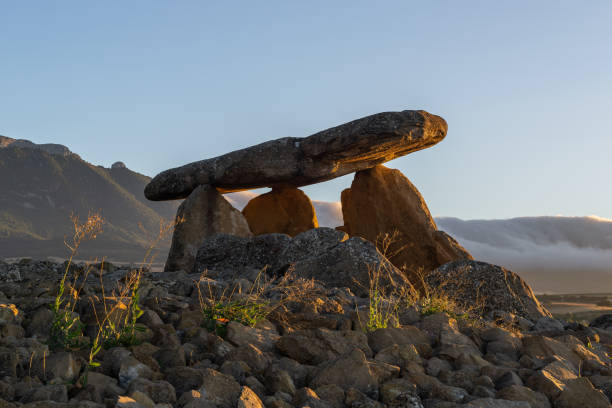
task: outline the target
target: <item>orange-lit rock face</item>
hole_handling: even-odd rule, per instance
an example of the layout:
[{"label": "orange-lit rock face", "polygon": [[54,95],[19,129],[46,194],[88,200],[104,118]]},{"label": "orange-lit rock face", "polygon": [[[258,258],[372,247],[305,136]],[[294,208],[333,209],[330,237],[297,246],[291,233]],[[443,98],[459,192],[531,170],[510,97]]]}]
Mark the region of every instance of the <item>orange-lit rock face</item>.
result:
[{"label": "orange-lit rock face", "polygon": [[421,271],[426,273],[447,262],[472,257],[458,243],[445,233],[438,230],[423,198],[415,187],[400,171],[389,169],[383,166],[377,166],[368,170],[357,172],[350,189],[343,190],[341,197],[344,225],[341,229],[351,236],[359,236],[377,244],[379,248],[384,250],[382,239],[384,235],[394,236],[390,245],[386,250],[386,255],[393,264],[401,269],[405,269],[414,284],[419,287],[417,272]]},{"label": "orange-lit rock face", "polygon": [[146,186],[145,195],[149,200],[169,200],[185,198],[199,185],[212,185],[222,193],[266,187],[298,187],[317,183],[369,168],[412,152],[432,146],[445,138],[448,124],[441,117],[422,111],[405,111],[398,112],[384,112],[358,119],[304,138],[288,137],[269,141],[217,157],[192,163],[160,173]]},{"label": "orange-lit rock face", "polygon": [[270,192],[256,197],[249,202],[242,212],[245,217],[253,234],[258,235],[269,233],[283,233],[293,236],[305,231],[318,227],[318,224],[314,208],[311,201],[304,192],[296,188],[285,188],[283,189],[275,189]]}]

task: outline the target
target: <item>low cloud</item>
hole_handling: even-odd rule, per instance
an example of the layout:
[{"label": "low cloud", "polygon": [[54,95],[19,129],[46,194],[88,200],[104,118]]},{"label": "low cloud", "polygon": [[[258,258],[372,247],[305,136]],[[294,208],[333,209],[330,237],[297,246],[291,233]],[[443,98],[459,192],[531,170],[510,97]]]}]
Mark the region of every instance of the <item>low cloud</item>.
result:
[{"label": "low cloud", "polygon": [[612,292],[612,221],[598,217],[526,217],[503,220],[474,220],[466,221],[455,218],[436,218],[437,226],[451,235],[461,243],[476,259],[504,266],[518,273],[538,292],[561,292],[565,293],[600,292]]}]

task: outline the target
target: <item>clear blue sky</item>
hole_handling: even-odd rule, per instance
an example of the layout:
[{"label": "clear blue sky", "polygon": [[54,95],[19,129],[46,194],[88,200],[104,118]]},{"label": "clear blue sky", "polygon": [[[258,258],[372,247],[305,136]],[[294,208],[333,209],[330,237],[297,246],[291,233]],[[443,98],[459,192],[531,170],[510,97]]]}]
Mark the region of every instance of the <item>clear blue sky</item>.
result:
[{"label": "clear blue sky", "polygon": [[[151,176],[162,170],[278,137],[303,136],[366,115],[387,110],[424,109],[444,117],[450,126],[447,138],[437,146],[388,163],[401,170],[420,188],[433,214],[471,218],[500,218],[528,215],[596,215],[612,218],[612,137],[612,1],[405,1],[267,2],[141,1],[84,2],[83,1],[0,1],[0,135],[65,144],[88,161],[107,166],[120,159],[133,169]],[[336,200],[352,178],[346,177],[305,189],[313,199]]]}]

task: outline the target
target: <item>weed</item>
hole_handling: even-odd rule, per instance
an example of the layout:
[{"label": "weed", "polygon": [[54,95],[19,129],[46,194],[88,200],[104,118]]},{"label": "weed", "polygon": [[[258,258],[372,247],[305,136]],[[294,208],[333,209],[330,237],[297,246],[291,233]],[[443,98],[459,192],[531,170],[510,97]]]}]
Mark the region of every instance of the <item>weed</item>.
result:
[{"label": "weed", "polygon": [[[416,290],[413,286],[392,288],[389,294],[383,284],[386,281],[392,281],[390,268],[392,268],[391,264],[379,262],[376,267],[368,265],[369,284],[368,289],[369,300],[368,309],[368,319],[364,326],[360,321],[362,328],[366,331],[373,331],[382,328],[386,328],[390,326],[397,327],[399,323],[399,314],[401,310],[414,304],[415,299],[418,295]],[[380,235],[377,241],[377,246],[382,255],[386,257],[390,247],[396,237],[397,233]],[[359,320],[361,315],[357,313]]]},{"label": "weed", "polygon": [[[70,257],[66,264],[65,270],[59,285],[58,292],[51,307],[53,314],[49,338],[49,345],[51,349],[73,349],[85,346],[81,340],[83,333],[83,325],[75,314],[74,309],[77,303],[86,278],[90,270],[90,266],[86,265],[82,277],[76,268],[71,268],[73,260],[82,242],[94,239],[101,233],[104,221],[98,213],[89,213],[87,220],[81,224],[76,215],[71,215],[74,231],[71,243],[64,241],[70,252]],[[68,275],[71,269],[75,270],[72,284],[67,282]],[[77,289],[77,284],[79,277],[83,278],[81,287]]]},{"label": "weed", "polygon": [[222,337],[226,335],[226,327],[229,322],[234,321],[244,325],[252,327],[268,318],[272,318],[280,321],[285,318],[284,314],[279,312],[287,303],[302,301],[311,297],[315,287],[315,281],[294,277],[291,267],[282,277],[268,277],[265,268],[260,271],[248,290],[244,292],[241,284],[236,284],[231,287],[226,287],[218,294],[219,290],[206,276],[205,270],[196,284],[201,311],[204,317],[204,328]]}]

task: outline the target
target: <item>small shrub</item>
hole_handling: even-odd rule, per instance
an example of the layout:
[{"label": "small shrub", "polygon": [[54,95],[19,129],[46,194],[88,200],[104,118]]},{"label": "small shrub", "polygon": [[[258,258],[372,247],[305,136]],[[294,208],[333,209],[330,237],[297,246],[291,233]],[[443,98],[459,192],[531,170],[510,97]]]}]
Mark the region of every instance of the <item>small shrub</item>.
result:
[{"label": "small shrub", "polygon": [[[361,324],[362,328],[368,332],[383,328],[391,327],[397,327],[399,323],[399,314],[401,310],[414,304],[417,293],[414,286],[393,288],[389,294],[382,284],[386,277],[390,276],[390,272],[382,262],[375,267],[368,265],[369,284],[368,291],[369,296],[368,313],[368,319],[365,325]],[[391,234],[386,234],[379,236],[377,246],[380,252],[385,256],[396,237],[397,233]],[[387,279],[387,281],[392,281],[392,279]]]}]

